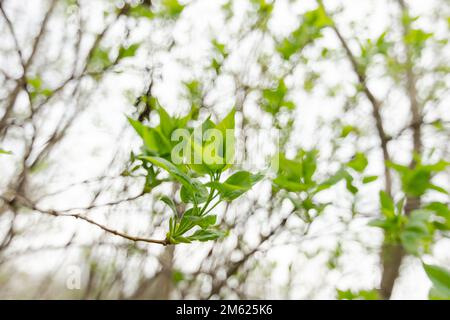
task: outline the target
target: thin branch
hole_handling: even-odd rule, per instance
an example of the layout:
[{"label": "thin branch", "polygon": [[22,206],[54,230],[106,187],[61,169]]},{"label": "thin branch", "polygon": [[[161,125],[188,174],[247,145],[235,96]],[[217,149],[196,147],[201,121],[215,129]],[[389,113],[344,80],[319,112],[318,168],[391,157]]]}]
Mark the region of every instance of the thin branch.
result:
[{"label": "thin branch", "polygon": [[9,18],[4,10],[2,1],[1,3],[0,1],[0,10],[1,14],[6,22],[8,28],[14,42],[15,47],[18,55],[22,65],[24,65],[25,62],[24,61],[22,52],[20,47],[18,41],[14,28]]},{"label": "thin branch", "polygon": [[[286,224],[288,220],[291,216],[293,212],[291,212],[281,220],[278,225],[273,228],[270,232],[262,237],[258,245],[248,252],[239,260],[233,263],[226,271],[226,277],[222,280],[214,284],[208,296],[208,300],[214,295],[219,293],[221,288],[225,285],[228,280],[229,276],[234,275],[247,260],[260,250],[261,246],[270,239],[276,234],[278,230],[282,229]],[[308,231],[309,227],[305,230],[305,235]]]},{"label": "thin branch", "polygon": [[392,181],[391,173],[386,163],[390,161],[390,157],[387,146],[389,141],[389,137],[386,133],[384,128],[383,121],[380,110],[381,108],[381,103],[374,95],[368,86],[366,82],[367,79],[364,70],[360,66],[355,56],[351,50],[347,42],[339,30],[336,24],[334,21],[331,27],[335,33],[344,49],[347,56],[358,79],[359,83],[362,87],[365,95],[371,104],[372,108],[372,113],[375,123],[383,155],[384,162],[384,166],[385,188],[387,193],[391,195]]},{"label": "thin branch", "polygon": [[[162,240],[132,236],[122,232],[108,227],[95,221],[90,218],[85,216],[78,213],[70,213],[60,212],[50,209],[43,209],[38,207],[33,203],[27,199],[21,196],[16,195],[16,199],[20,199],[22,205],[30,209],[41,213],[46,214],[57,217],[71,217],[77,219],[83,220],[88,223],[94,225],[108,233],[115,235],[134,242],[144,242],[148,243],[159,244],[165,246],[171,244],[165,239]],[[2,196],[0,196],[3,200],[9,202],[7,199]]]},{"label": "thin branch", "polygon": [[45,30],[49,21],[51,15],[55,7],[57,2],[56,0],[52,0],[49,8],[41,24],[41,27],[38,33],[33,42],[31,54],[23,65],[23,74],[17,82],[15,87],[9,97],[8,102],[6,106],[6,110],[4,114],[0,120],[0,135],[3,133],[7,126],[6,123],[7,122],[16,102],[18,96],[21,90],[26,83],[27,72],[29,67],[32,63],[37,52],[40,43],[45,33]]},{"label": "thin branch", "polygon": [[96,204],[92,203],[92,204],[86,207],[70,208],[69,209],[55,210],[59,213],[65,213],[73,211],[87,211],[92,209],[97,208],[112,206],[131,201],[136,200],[146,194],[143,191],[138,194],[137,195],[122,199],[102,204]]}]

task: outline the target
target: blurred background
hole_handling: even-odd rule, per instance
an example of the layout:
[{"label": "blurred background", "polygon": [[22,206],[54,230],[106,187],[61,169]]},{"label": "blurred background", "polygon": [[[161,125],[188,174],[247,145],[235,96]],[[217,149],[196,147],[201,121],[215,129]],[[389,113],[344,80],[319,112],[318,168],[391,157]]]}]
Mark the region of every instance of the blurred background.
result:
[{"label": "blurred background", "polygon": [[[386,176],[385,159],[406,165],[417,151],[426,160],[449,159],[449,51],[450,2],[446,0],[419,1],[373,0],[320,1],[306,0],[195,0],[129,1],[95,0],[0,0],[0,151],[0,249],[0,299],[298,299],[377,298],[383,275],[383,230],[367,224],[380,215],[378,192],[389,184],[394,199],[401,197],[400,179],[392,172]],[[289,194],[275,191],[271,179],[264,179],[246,194],[230,204],[221,204],[215,209],[221,225],[229,231],[228,237],[214,241],[168,246],[131,241],[106,231],[78,216],[133,236],[164,238],[170,214],[159,198],[163,194],[176,197],[171,181],[148,190],[143,172],[130,172],[130,152],[138,152],[142,142],[127,121],[126,115],[152,125],[159,123],[158,114],[145,102],[154,97],[172,115],[182,116],[194,110],[199,121],[210,115],[215,121],[223,118],[235,106],[237,128],[279,129],[279,149],[291,158],[300,150],[318,149],[316,179],[325,180],[361,153],[368,162],[350,173],[356,192],[343,181],[313,199],[326,206],[322,211],[305,209],[305,194],[297,193],[302,205],[296,206]],[[431,285],[417,256],[404,255],[388,296],[395,299],[426,299]],[[443,266],[450,266],[450,241],[445,233],[434,238],[421,259]],[[449,204],[449,196],[444,192],[428,192],[422,199]],[[444,190],[449,190],[450,176],[448,168],[433,178]],[[245,145],[248,153],[259,154],[260,146]]]}]

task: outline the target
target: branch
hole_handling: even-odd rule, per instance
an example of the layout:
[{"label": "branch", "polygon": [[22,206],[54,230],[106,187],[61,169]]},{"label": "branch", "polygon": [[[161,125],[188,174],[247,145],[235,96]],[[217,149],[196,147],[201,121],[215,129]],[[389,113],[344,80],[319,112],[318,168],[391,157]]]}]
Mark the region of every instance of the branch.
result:
[{"label": "branch", "polygon": [[25,62],[24,61],[22,52],[20,48],[16,34],[13,26],[10,19],[9,18],[4,10],[2,1],[1,3],[0,1],[0,11],[4,19],[5,20],[10,33],[13,39],[15,47],[16,47],[16,51],[22,64],[22,66]]},{"label": "branch", "polygon": [[381,107],[381,103],[374,95],[366,83],[367,78],[365,73],[358,63],[347,42],[339,30],[336,24],[334,21],[331,27],[335,33],[344,49],[347,56],[358,79],[359,83],[362,87],[364,93],[371,104],[372,108],[372,112],[380,142],[383,155],[384,163],[385,188],[387,193],[391,195],[392,181],[390,170],[385,163],[390,161],[390,157],[387,145],[389,141],[389,137],[386,133],[384,127],[382,117],[380,111]]},{"label": "branch", "polygon": [[135,200],[146,194],[143,191],[138,194],[137,195],[122,199],[102,204],[96,204],[92,203],[92,204],[86,207],[70,208],[69,209],[55,210],[59,213],[65,213],[73,211],[85,211],[96,208],[112,206],[120,204],[126,202],[130,201]]},{"label": "branch", "polygon": [[[291,212],[281,220],[279,224],[272,229],[266,236],[262,236],[261,240],[257,246],[248,252],[239,260],[233,263],[230,268],[226,270],[226,275],[223,280],[220,281],[213,286],[209,294],[207,299],[210,299],[214,295],[219,293],[221,288],[225,285],[231,275],[235,274],[244,263],[257,252],[260,250],[261,245],[262,245],[276,234],[276,232],[285,226],[288,220],[291,216],[292,212]],[[305,234],[309,229],[307,227]]]},{"label": "branch", "polygon": [[31,53],[29,57],[23,65],[23,74],[17,82],[15,87],[10,95],[6,106],[6,110],[3,116],[0,120],[0,136],[6,128],[6,123],[12,111],[18,96],[22,88],[26,83],[27,72],[29,67],[32,63],[40,43],[42,39],[50,17],[55,7],[57,2],[56,0],[52,0],[49,8],[44,18],[39,31],[33,42],[32,49]]},{"label": "branch", "polygon": [[[423,120],[421,113],[417,92],[416,83],[416,76],[413,70],[413,58],[410,46],[405,40],[403,43],[406,57],[406,92],[408,96],[410,104],[410,109],[412,117],[411,125],[413,140],[413,153],[420,154],[422,149],[421,135]],[[381,293],[384,299],[388,299],[392,294],[396,279],[398,278],[401,264],[406,253],[401,244],[394,245],[385,245],[382,252],[383,268],[383,272],[381,282]],[[409,216],[412,211],[417,209],[421,206],[421,201],[420,197],[407,197],[405,205],[405,215]],[[406,3],[402,0],[397,1],[403,15],[409,16],[409,11]],[[410,33],[410,21],[402,22],[403,28],[403,39]],[[413,168],[417,165],[413,156],[408,167]]]},{"label": "branch", "polygon": [[[16,195],[16,200],[18,197],[21,201],[21,204],[30,209],[41,213],[46,214],[57,217],[70,217],[83,220],[88,223],[94,225],[108,233],[115,235],[134,242],[144,242],[148,243],[159,244],[165,246],[171,244],[165,239],[161,240],[157,239],[153,239],[134,236],[129,235],[120,231],[115,230],[110,228],[91,219],[78,213],[70,213],[60,212],[50,209],[44,209],[37,207],[34,203],[22,196]],[[2,196],[0,196],[2,199],[8,203],[11,203],[7,199]]]}]

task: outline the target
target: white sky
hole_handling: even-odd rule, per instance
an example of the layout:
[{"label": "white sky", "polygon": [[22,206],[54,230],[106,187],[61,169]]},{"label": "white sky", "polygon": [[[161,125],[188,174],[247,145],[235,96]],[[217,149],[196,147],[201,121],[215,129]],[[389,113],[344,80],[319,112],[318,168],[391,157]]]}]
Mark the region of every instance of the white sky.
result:
[{"label": "white sky", "polygon": [[[129,114],[133,111],[125,94],[129,90],[138,95],[147,81],[142,75],[126,71],[120,75],[107,77],[91,99],[88,111],[80,117],[63,142],[57,149],[50,169],[51,175],[46,171],[37,174],[44,182],[46,188],[56,190],[67,185],[104,174],[112,155],[118,152],[125,158],[129,151],[138,149],[139,142],[132,130],[120,131],[125,124],[124,114]],[[332,248],[336,243],[336,237],[330,235],[304,242],[301,247],[293,244],[278,246],[259,255],[260,260],[278,262],[271,279],[275,289],[268,298],[282,297],[278,287],[288,280],[286,269],[290,263],[296,266],[299,273],[293,284],[295,288],[292,298],[305,298],[311,287],[322,286],[321,279],[340,288],[371,289],[379,282],[379,272],[376,268],[379,255],[365,252],[351,241],[345,241],[344,246],[346,252],[341,261],[344,271],[333,271],[322,278],[323,259],[310,259],[299,253],[299,249],[312,252],[320,247]],[[173,113],[183,113],[186,106],[180,99],[181,91],[180,81],[199,74],[199,68],[182,66],[175,58],[201,63],[208,54],[210,37],[219,34],[219,40],[225,42],[229,39],[229,30],[222,32],[222,20],[218,19],[220,2],[203,0],[183,13],[183,19],[176,24],[174,31],[179,47],[172,55],[159,55],[154,59],[163,62],[161,70],[162,81],[156,84],[154,92],[162,104]],[[329,8],[342,3],[345,9],[338,21],[344,34],[348,36],[348,21],[355,20],[367,26],[357,37],[366,38],[381,34],[390,23],[389,14],[395,14],[393,1],[365,0],[326,1]],[[295,134],[302,138],[295,142],[308,148],[317,142],[316,128],[319,117],[333,119],[341,115],[340,101],[323,97],[323,92],[307,95],[298,90],[291,95],[298,105],[296,129]],[[33,248],[43,244],[64,242],[77,230],[77,241],[87,243],[100,235],[100,231],[82,222],[69,219],[59,218],[51,222],[52,230],[50,236],[42,225],[33,230]],[[139,212],[130,212],[130,208],[122,205],[116,208],[107,220],[101,211],[92,215],[98,221],[133,234],[146,231],[147,212],[152,209],[153,203],[150,198],[145,198]],[[430,286],[418,259],[410,258],[395,291],[394,298],[425,299]],[[284,36],[297,25],[297,14],[314,7],[315,1],[298,1],[294,13],[287,5],[288,1],[281,0],[277,5],[269,26],[277,36]],[[18,270],[32,274],[39,274],[50,270],[59,264],[64,253],[52,252],[23,257],[17,265]],[[342,83],[349,86],[353,80],[347,64],[326,64],[306,66],[321,72],[326,83]],[[81,207],[89,203],[89,195],[84,188],[73,188],[44,204],[57,208]],[[178,267],[187,271],[194,268],[209,244],[180,245],[176,258]],[[332,234],[341,228],[332,212],[312,225],[311,234]],[[222,96],[228,97],[232,89],[226,79],[222,79],[219,102],[213,100],[215,111],[222,117],[235,102]],[[33,22],[41,16],[39,1],[27,0],[26,12],[34,12],[25,28],[22,21],[19,38],[24,38],[34,30]],[[366,230],[361,235],[368,245],[375,247],[380,240],[380,232],[362,227],[368,220],[360,220],[351,226],[353,231]],[[450,264],[449,241],[441,241],[434,250],[434,262]],[[164,33],[157,30],[150,33],[145,24],[133,32],[132,37],[140,42],[150,35],[156,39],[164,37]],[[393,112],[387,128],[394,131],[402,125],[405,108],[400,105]],[[88,13],[96,18],[90,20],[89,29],[97,31],[101,14],[97,1],[92,1]],[[410,1],[413,12],[430,12],[438,1]],[[248,49],[243,48],[233,61],[231,67],[241,68]],[[381,96],[390,88],[388,83],[379,82],[371,88]],[[334,291],[330,288],[318,292],[315,298],[334,298]],[[367,170],[377,172],[380,168],[378,154],[370,155],[373,165]],[[33,225],[39,215],[21,217],[19,224]],[[336,39],[329,33],[322,40],[329,46],[338,46]],[[341,189],[330,197],[342,199],[344,206],[348,198]],[[146,55],[138,55],[130,64],[148,63]],[[297,77],[289,79],[288,85],[300,83],[303,75],[301,69]],[[15,250],[29,246],[29,241],[25,239],[15,244]],[[366,208],[374,209],[376,199],[376,194],[366,202]],[[245,110],[251,116],[257,108],[249,103]],[[9,70],[11,61],[0,60],[1,67]],[[0,158],[0,167],[8,167],[8,159]],[[342,153],[344,158],[353,152],[353,145]],[[403,145],[399,145],[396,154],[401,160]],[[255,231],[259,230],[258,214],[255,212]],[[147,266],[150,274],[155,265],[152,259]],[[263,117],[257,121],[270,124],[270,120]],[[369,194],[377,189],[375,185],[365,191]],[[252,191],[248,197],[258,197],[258,191]],[[237,0],[237,6],[245,6],[246,1]],[[160,229],[154,236],[164,236],[164,230]],[[192,256],[192,263],[185,263],[186,256]],[[149,252],[158,252],[161,248],[151,247]],[[431,26],[429,21],[424,20],[424,28]],[[373,139],[368,139],[365,143],[374,144]],[[254,240],[250,235],[247,239],[250,243]],[[237,214],[243,209],[235,208]],[[268,184],[259,187],[262,191]]]}]

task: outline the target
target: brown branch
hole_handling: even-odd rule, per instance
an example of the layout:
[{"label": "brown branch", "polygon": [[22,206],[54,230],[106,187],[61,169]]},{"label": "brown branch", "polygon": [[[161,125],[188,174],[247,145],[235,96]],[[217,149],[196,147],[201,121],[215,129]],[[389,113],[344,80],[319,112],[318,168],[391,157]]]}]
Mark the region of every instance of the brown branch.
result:
[{"label": "brown branch", "polygon": [[[20,200],[20,204],[34,211],[35,211],[57,217],[71,217],[77,219],[83,220],[88,223],[94,225],[108,233],[115,235],[134,242],[144,242],[148,243],[159,244],[165,246],[171,244],[165,239],[162,240],[132,236],[117,230],[108,227],[95,221],[90,218],[85,216],[78,213],[70,213],[60,212],[50,209],[44,209],[37,207],[34,203],[22,196],[16,195],[15,198]],[[5,197],[0,197],[6,202],[11,203]],[[17,200],[13,200],[14,203]]]},{"label": "brown branch", "polygon": [[278,225],[273,228],[266,236],[262,236],[261,240],[258,245],[248,252],[239,260],[233,263],[226,271],[226,275],[223,280],[220,281],[213,285],[212,289],[207,298],[208,299],[215,295],[219,293],[221,288],[225,285],[231,275],[235,274],[248,259],[252,257],[255,253],[259,251],[262,245],[276,234],[276,232],[284,227],[291,216],[291,212],[281,220]]},{"label": "brown branch", "polygon": [[[384,162],[385,188],[387,193],[391,196],[392,188],[392,180],[390,171],[386,163],[391,160],[388,150],[387,145],[391,138],[385,132],[383,125],[383,120],[380,112],[381,102],[377,100],[367,85],[365,71],[361,68],[343,36],[338,29],[334,22],[332,27],[345,51],[347,56],[350,61],[355,72],[366,96],[372,105],[372,114],[375,121],[383,155]],[[399,271],[402,260],[405,253],[401,244],[392,244],[384,243],[381,250],[382,272],[382,278],[380,284],[380,293],[383,299],[390,299],[395,281],[399,275]],[[416,114],[416,108],[411,102],[412,106],[413,119],[412,124],[414,140],[414,149],[418,148],[417,139],[420,139],[420,126],[421,124]],[[413,201],[407,199],[406,208],[407,215],[412,208],[418,206],[417,202]],[[410,89],[415,88],[411,79],[407,82]],[[399,2],[404,4],[402,0]]]},{"label": "brown branch", "polygon": [[22,52],[20,47],[18,41],[14,28],[11,21],[4,10],[2,1],[1,3],[0,1],[0,11],[6,23],[15,45],[16,51],[22,64],[24,64],[24,61]]},{"label": "brown branch", "polygon": [[[423,118],[421,114],[420,106],[417,93],[416,82],[416,76],[413,70],[413,58],[410,46],[404,41],[404,48],[406,56],[405,67],[406,65],[406,92],[409,99],[410,106],[410,110],[412,117],[411,125],[413,140],[413,153],[420,154],[422,149],[421,135],[421,128],[423,124]],[[381,282],[381,287],[380,291],[383,298],[388,299],[391,297],[395,282],[398,277],[401,264],[406,253],[403,247],[399,244],[385,244],[382,252],[383,272]],[[421,204],[420,198],[414,197],[407,197],[405,205],[405,215],[409,216],[411,212],[419,208]],[[409,11],[406,3],[402,0],[397,0],[403,15],[409,16]],[[404,38],[410,33],[410,22],[407,21],[403,23],[403,36]],[[414,168],[417,164],[413,156],[409,167]]]},{"label": "brown branch", "polygon": [[[115,19],[106,25],[103,29],[96,37],[93,44],[90,48],[84,63],[83,69],[79,75],[75,75],[74,73],[67,79],[57,88],[54,90],[60,91],[64,89],[68,83],[69,83],[73,80],[78,80],[78,81],[74,90],[75,91],[79,90],[81,79],[90,73],[86,73],[89,63],[96,49],[107,33],[112,27],[120,16],[123,14],[123,10],[118,13]],[[30,168],[35,167],[34,166],[47,156],[51,149],[63,138],[64,134],[72,125],[76,117],[81,112],[75,112],[70,116],[69,116],[66,122],[62,121],[60,126],[56,129],[40,151],[30,165]],[[46,99],[43,103],[47,103],[54,94]],[[75,73],[75,67],[74,70]]]},{"label": "brown branch", "polygon": [[351,63],[353,69],[358,78],[359,83],[362,87],[365,95],[371,104],[372,108],[372,115],[374,119],[382,151],[384,162],[385,189],[388,194],[391,194],[392,190],[392,180],[391,173],[386,163],[390,161],[390,157],[388,149],[389,136],[386,133],[384,128],[383,121],[380,110],[381,108],[381,103],[374,95],[366,83],[366,77],[365,73],[358,63],[349,46],[337,27],[335,23],[333,23],[332,28],[337,36],[346,53],[347,57]]},{"label": "brown branch", "polygon": [[34,39],[32,46],[32,50],[30,55],[23,65],[23,74],[17,82],[15,87],[10,95],[7,103],[5,112],[3,116],[0,120],[0,135],[3,133],[7,126],[6,123],[13,109],[18,96],[21,90],[26,83],[27,72],[29,68],[33,61],[40,43],[45,33],[45,30],[49,21],[51,15],[55,7],[57,2],[56,0],[52,0],[49,8],[41,24],[41,27],[37,35]]}]

